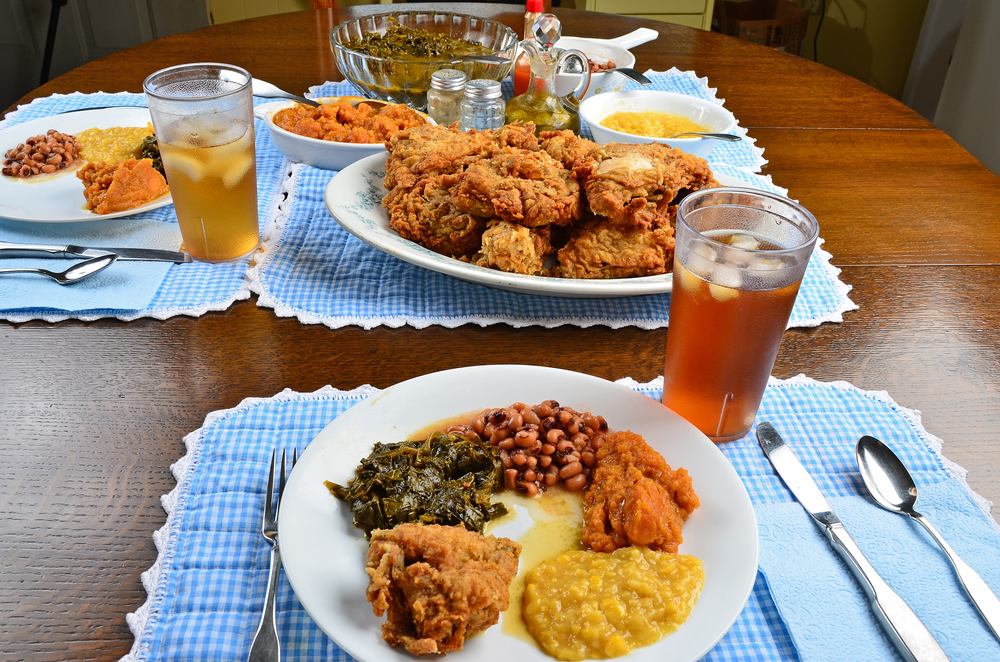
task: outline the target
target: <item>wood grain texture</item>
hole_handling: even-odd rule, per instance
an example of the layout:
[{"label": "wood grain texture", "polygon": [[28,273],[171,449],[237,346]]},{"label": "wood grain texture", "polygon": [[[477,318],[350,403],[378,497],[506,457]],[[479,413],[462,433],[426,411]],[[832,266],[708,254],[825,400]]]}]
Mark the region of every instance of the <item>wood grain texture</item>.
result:
[{"label": "wood grain texture", "polygon": [[[646,382],[661,374],[667,330],[490,327],[331,329],[276,316],[251,300],[195,319],[0,324],[0,513],[3,522],[0,540],[0,660],[118,660],[133,644],[124,616],[146,600],[139,576],[157,557],[151,534],[166,520],[159,499],[176,485],[169,466],[184,454],[183,436],[200,427],[209,412],[234,407],[247,397],[269,397],[286,388],[307,393],[328,384],[346,390],[368,383],[381,388],[435,370],[490,363],[531,363],[576,370],[613,380],[627,376]],[[665,24],[557,9],[568,34],[614,37],[644,25],[660,31],[657,41],[634,48],[640,69],[691,69],[707,79],[766,152],[766,172],[818,215],[826,244],[861,310],[846,314],[844,323],[787,331],[773,373],[783,379],[801,373],[822,381],[844,380],[864,389],[887,391],[901,406],[922,411],[926,430],[944,440],[944,455],[968,469],[970,486],[989,500],[1000,501],[1000,314],[995,291],[1000,278],[1000,181],[948,137],[896,101],[852,79],[814,63],[718,35]],[[21,101],[53,93],[140,90],[143,78],[156,69],[181,62],[215,60],[234,63],[295,93],[338,76],[327,42],[328,32],[343,19],[382,8],[361,7],[289,14],[228,24],[152,42],[102,59],[61,76]],[[522,17],[509,6],[475,4],[458,10],[499,17],[518,28]]]}]

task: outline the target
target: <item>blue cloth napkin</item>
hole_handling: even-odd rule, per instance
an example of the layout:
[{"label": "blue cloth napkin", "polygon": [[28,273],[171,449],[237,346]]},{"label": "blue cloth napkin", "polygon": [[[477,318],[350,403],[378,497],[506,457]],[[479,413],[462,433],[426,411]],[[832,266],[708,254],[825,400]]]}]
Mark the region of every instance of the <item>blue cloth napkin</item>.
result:
[{"label": "blue cloth napkin", "polygon": [[[173,468],[179,486],[163,499],[168,521],[153,537],[160,554],[155,565],[142,576],[149,600],[127,619],[136,637],[127,661],[245,661],[259,618],[268,572],[268,547],[258,532],[271,451],[280,436],[282,446],[304,448],[330,421],[352,405],[381,392],[369,386],[346,393],[327,387],[313,393],[284,392],[272,398],[247,400],[234,409],[209,414],[203,427],[184,438],[189,452]],[[920,487],[919,507],[996,592],[1000,589],[1000,531],[963,481],[964,471],[940,456],[940,442],[921,427],[918,414],[900,407],[884,393],[866,392],[844,383],[822,383],[801,377],[769,382],[757,420],[771,420],[823,490],[871,561],[920,614],[953,660],[1000,660],[1000,649],[979,621],[937,547],[909,520],[865,503],[852,453],[862,433],[879,437],[901,456]],[[751,434],[741,439],[719,447],[743,480],[757,514],[761,546],[760,571],[748,603],[729,632],[703,659],[710,662],[739,660],[805,662],[827,659],[826,647],[841,661],[897,660],[860,596],[860,589],[764,457]],[[282,575],[277,598],[278,628],[285,658],[292,661],[343,661],[351,659],[311,621]],[[662,379],[643,384],[621,379],[627,386],[658,400],[662,391]]]},{"label": "blue cloth napkin", "polygon": [[[534,325],[553,327],[561,325],[660,328],[668,324],[670,294],[602,299],[572,299],[514,293],[465,282],[408,263],[375,249],[342,229],[325,208],[324,193],[335,173],[295,164],[288,187],[291,194],[272,219],[262,267],[252,273],[251,288],[260,295],[259,305],[273,308],[278,316],[293,316],[305,323],[322,323],[333,328],[349,325],[398,327],[406,324],[419,328],[434,325],[456,327],[470,322],[483,326],[503,322],[516,327]],[[811,327],[828,321],[841,322],[843,312],[857,308],[847,297],[850,287],[838,279],[839,270],[831,265],[828,253],[818,248],[811,260],[789,322],[789,327]],[[786,191],[757,173],[765,162],[760,149],[750,140],[720,145],[709,157],[714,170],[784,196]],[[686,93],[721,103],[704,78],[674,69],[668,72],[647,72],[654,89]],[[341,81],[312,88],[310,93],[314,98],[358,94],[350,83]],[[508,98],[513,93],[510,79],[501,83]],[[746,135],[746,130],[738,127],[737,132]],[[586,125],[581,133],[590,135]]]},{"label": "blue cloth napkin", "polygon": [[[38,275],[5,275],[0,278],[0,309],[12,310],[38,308],[61,310],[84,310],[106,308],[136,310],[148,307],[170,268],[171,263],[157,262],[117,261],[111,267],[80,282],[67,286],[60,285],[49,278]],[[38,244],[158,248],[177,251],[181,244],[180,234],[176,225],[149,218],[141,218],[130,219],[125,227],[120,219],[80,223],[41,224],[6,221],[0,228],[0,241]],[[60,271],[79,261],[43,258],[16,258],[0,260],[0,268],[40,267],[52,271]]]},{"label": "blue cloth napkin", "polygon": [[[118,261],[102,273],[69,287],[43,281],[41,276],[0,276],[0,318],[16,322],[38,319],[57,321],[70,318],[90,320],[105,317],[115,317],[125,320],[147,317],[164,319],[178,314],[199,315],[210,310],[224,310],[235,301],[251,297],[246,275],[252,256],[238,262],[219,264],[197,263],[182,264]],[[0,240],[26,242],[178,249],[181,243],[173,204],[132,216],[104,221],[58,224],[17,222],[0,218]],[[145,98],[142,94],[122,93],[76,94],[37,99],[7,115],[0,125],[4,128],[29,120],[78,109],[112,106],[146,106]],[[259,219],[265,219],[276,204],[275,196],[282,182],[287,179],[288,164],[274,146],[263,123],[255,121]],[[66,268],[67,260],[31,260],[31,266]],[[3,259],[1,267],[29,264],[26,259]]]},{"label": "blue cloth napkin", "polygon": [[[756,505],[761,539],[760,571],[765,577],[802,662],[840,662],[844,660],[897,661],[899,656],[871,614],[871,607],[859,584],[813,520],[797,502]],[[943,552],[917,522],[882,509],[866,498],[854,496],[829,499],[832,507],[881,576],[913,608],[952,660],[1000,660],[1000,645],[975,609]],[[926,486],[918,485],[917,509],[927,516],[958,554],[995,590],[1000,590],[1000,544],[994,524],[983,519],[983,513],[957,477]]]}]

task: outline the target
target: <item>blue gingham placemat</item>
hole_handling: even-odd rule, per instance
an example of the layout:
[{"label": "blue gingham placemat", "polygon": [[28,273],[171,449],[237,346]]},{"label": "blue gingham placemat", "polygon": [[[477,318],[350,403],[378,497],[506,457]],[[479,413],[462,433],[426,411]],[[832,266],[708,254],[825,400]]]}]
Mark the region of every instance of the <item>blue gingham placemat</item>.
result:
[{"label": "blue gingham placemat", "polygon": [[[136,639],[125,661],[245,661],[259,620],[268,574],[268,545],[258,533],[271,454],[275,444],[303,449],[330,421],[356,403],[381,392],[369,386],[343,393],[328,386],[313,393],[283,392],[269,399],[248,399],[235,408],[209,414],[203,427],[185,437],[188,453],[172,467],[179,485],[162,499],[168,521],[153,537],[160,554],[154,566],[142,576],[148,602],[126,617]],[[1000,660],[1000,647],[977,617],[941,553],[914,521],[879,510],[864,499],[853,457],[855,441],[864,433],[879,437],[900,455],[920,487],[919,510],[928,514],[952,545],[995,591],[1000,590],[1000,532],[988,513],[989,505],[964,484],[965,471],[941,456],[941,441],[922,429],[918,413],[899,406],[885,393],[863,391],[843,382],[820,383],[801,376],[788,380],[770,379],[757,420],[771,420],[840,514],[871,562],[923,619],[953,660]],[[757,514],[761,545],[761,565],[751,597],[733,627],[703,659],[713,662],[741,660],[804,662],[830,659],[896,662],[899,658],[877,627],[857,584],[770,466],[751,435],[720,447],[745,484]],[[277,598],[277,624],[285,659],[296,661],[346,661],[350,658],[311,621],[282,575]],[[627,378],[618,382],[658,400],[663,378],[642,385]]]},{"label": "blue gingham placemat", "polygon": [[[175,264],[170,268],[147,308],[139,310],[97,309],[67,311],[48,307],[5,309],[0,301],[0,317],[16,323],[36,319],[53,322],[71,318],[89,320],[107,317],[129,320],[144,317],[164,319],[180,314],[196,316],[212,310],[225,310],[235,301],[249,298],[251,293],[245,274],[252,256],[237,262],[218,264],[199,263]],[[1,129],[33,119],[81,109],[115,106],[146,106],[145,95],[129,93],[103,93],[58,95],[37,99],[8,114],[0,124]],[[255,120],[255,140],[258,187],[258,213],[261,225],[268,216],[280,183],[286,179],[288,164],[271,142],[267,129],[260,120]],[[130,219],[177,225],[173,204],[158,209],[118,220],[119,240],[106,236],[107,245],[138,245],[129,243]],[[15,225],[23,233],[34,224],[12,222],[0,219],[0,225]],[[60,224],[65,230],[67,226],[84,226],[89,223]]]},{"label": "blue gingham placemat", "polygon": [[[501,322],[517,327],[536,325],[553,327],[561,325],[660,328],[667,326],[670,294],[602,299],[573,299],[514,293],[461,281],[408,263],[373,248],[341,228],[327,211],[322,195],[335,173],[296,163],[283,189],[290,194],[269,220],[263,259],[250,269],[251,287],[259,296],[259,305],[273,308],[278,316],[295,317],[304,323],[322,323],[334,329],[348,325],[400,327],[407,324],[420,329],[434,324],[453,328],[470,322],[484,326]],[[830,264],[830,254],[818,247],[812,258],[789,322],[789,327],[809,327],[843,320],[843,312],[858,308],[846,295],[851,288],[839,279],[840,270]],[[765,162],[762,152],[741,126],[736,129],[747,140],[717,146],[710,159],[714,170],[784,196],[788,192],[772,183],[770,178],[756,174]],[[704,78],[674,69],[668,72],[646,72],[655,89],[691,94],[723,104]],[[312,87],[309,94],[315,98],[358,94],[347,81]],[[502,84],[507,99],[512,95],[512,83],[508,78]],[[585,124],[581,133],[591,136]]]}]

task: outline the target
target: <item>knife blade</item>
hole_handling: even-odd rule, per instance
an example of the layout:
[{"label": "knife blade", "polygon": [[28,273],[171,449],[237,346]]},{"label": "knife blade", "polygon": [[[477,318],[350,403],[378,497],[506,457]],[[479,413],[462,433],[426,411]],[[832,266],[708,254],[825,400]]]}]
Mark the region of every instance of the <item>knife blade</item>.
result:
[{"label": "knife blade", "polygon": [[868,597],[876,618],[901,656],[909,662],[945,662],[949,659],[934,637],[905,601],[889,587],[869,562],[832,509],[814,481],[771,424],[765,421],[758,424],[757,435],[759,445],[779,475],[805,509],[822,528],[837,552],[842,556]]},{"label": "knife blade", "polygon": [[191,255],[182,252],[154,249],[132,248],[102,248],[67,245],[24,244],[0,242],[0,257],[45,257],[62,258],[85,257],[97,257],[112,253],[118,255],[118,260],[153,261],[163,261],[179,263],[187,263],[192,261]]}]

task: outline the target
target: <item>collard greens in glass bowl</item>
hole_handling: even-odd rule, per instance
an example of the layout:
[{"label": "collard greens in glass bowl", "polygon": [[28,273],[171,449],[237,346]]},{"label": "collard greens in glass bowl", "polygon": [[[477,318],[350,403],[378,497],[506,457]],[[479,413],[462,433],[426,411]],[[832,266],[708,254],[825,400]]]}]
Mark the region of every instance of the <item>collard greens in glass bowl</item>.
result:
[{"label": "collard greens in glass bowl", "polygon": [[[338,69],[365,97],[393,103],[404,103],[420,110],[426,109],[426,96],[432,73],[442,67],[463,70],[470,80],[483,78],[501,81],[509,72],[518,42],[517,35],[508,27],[495,21],[465,14],[414,11],[410,12],[390,12],[357,18],[340,24],[331,32],[330,41]],[[448,63],[453,57],[447,49],[438,48],[439,35],[472,43],[464,54],[499,56],[507,60],[501,63],[467,61]],[[388,51],[384,44],[370,45],[382,40],[388,32],[395,37],[392,44],[412,47],[415,40],[419,46],[430,45],[417,56],[414,49]],[[400,37],[400,31],[412,36],[414,29],[425,37]]]}]

